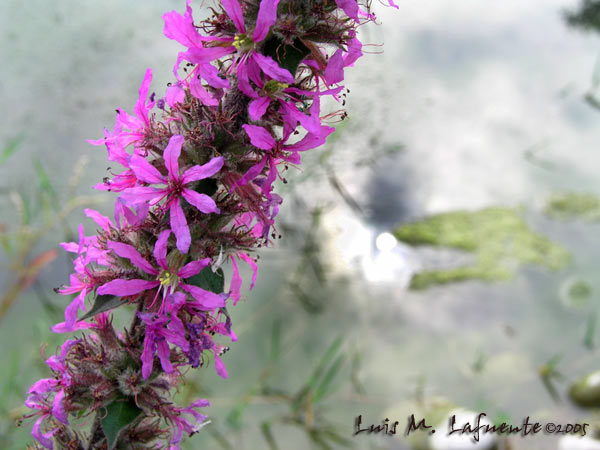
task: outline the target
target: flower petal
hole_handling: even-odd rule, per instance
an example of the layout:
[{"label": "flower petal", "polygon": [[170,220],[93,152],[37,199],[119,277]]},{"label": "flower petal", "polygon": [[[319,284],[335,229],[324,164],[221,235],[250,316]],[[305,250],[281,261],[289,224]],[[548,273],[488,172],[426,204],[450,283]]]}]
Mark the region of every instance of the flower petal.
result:
[{"label": "flower petal", "polygon": [[84,321],[78,321],[71,326],[67,326],[66,322],[58,323],[50,328],[55,333],[70,333],[81,330],[92,328],[96,327],[94,324]]},{"label": "flower petal", "polygon": [[136,294],[151,289],[160,285],[160,281],[152,281],[137,279],[126,280],[116,279],[105,284],[98,288],[97,293],[101,295],[109,294],[122,297]]},{"label": "flower petal", "polygon": [[220,213],[220,211],[213,199],[209,195],[201,194],[190,189],[183,189],[182,194],[183,198],[189,203],[205,214],[214,213]]},{"label": "flower petal", "polygon": [[178,160],[181,153],[181,150],[184,140],[183,136],[179,135],[175,135],[170,138],[168,145],[164,151],[163,157],[170,179],[179,180],[179,165]]},{"label": "flower petal", "polygon": [[254,286],[256,281],[258,268],[254,260],[249,256],[241,252],[237,254],[239,258],[245,261],[251,268],[253,272],[252,281],[250,288],[250,291]]},{"label": "flower petal", "polygon": [[204,64],[227,55],[236,51],[235,47],[231,46],[227,47],[222,47],[218,47],[198,48],[191,48],[186,52],[179,53],[181,56],[188,61],[195,64]]},{"label": "flower petal", "polygon": [[211,260],[210,258],[204,258],[204,259],[191,262],[185,265],[178,271],[177,276],[183,279],[191,277],[197,274],[206,267],[210,264]]},{"label": "flower petal", "polygon": [[188,251],[191,244],[191,238],[190,233],[184,213],[178,198],[171,203],[170,210],[170,222],[171,228],[176,237],[176,247],[181,253],[186,254]]},{"label": "flower petal", "polygon": [[294,84],[294,79],[290,72],[286,69],[280,67],[277,62],[270,57],[257,53],[253,53],[252,57],[254,60],[260,67],[263,72],[272,78],[276,80],[290,84]]},{"label": "flower petal", "polygon": [[216,98],[202,86],[201,80],[197,76],[193,76],[189,83],[190,91],[192,95],[200,100],[204,105],[211,106],[216,106],[219,104],[219,100]]},{"label": "flower petal", "polygon": [[68,416],[64,408],[64,396],[65,394],[64,389],[61,389],[55,396],[53,403],[52,410],[52,414],[54,418],[65,425],[69,425]]},{"label": "flower petal", "polygon": [[46,378],[40,380],[35,383],[30,388],[27,392],[29,395],[30,393],[41,394],[46,393],[54,390],[54,389],[59,383],[59,381],[53,378]]},{"label": "flower petal", "polygon": [[152,101],[147,107],[146,100],[148,95],[149,89],[152,79],[152,69],[148,68],[146,72],[143,80],[141,85],[139,89],[139,96],[135,106],[134,111],[137,117],[144,122],[145,126],[149,126],[148,113],[154,104]]},{"label": "flower petal", "polygon": [[125,189],[119,198],[125,205],[130,206],[147,202],[154,204],[160,201],[168,191],[165,189],[158,189],[151,187],[134,187]]},{"label": "flower petal", "polygon": [[240,3],[236,0],[221,0],[221,4],[229,17],[234,23],[237,29],[241,34],[246,32],[243,16],[243,12]]},{"label": "flower petal", "polygon": [[147,380],[152,373],[154,356],[155,347],[154,340],[154,333],[147,332],[144,340],[144,344],[143,351],[141,356],[142,366],[142,374],[143,378]]},{"label": "flower petal", "polygon": [[216,67],[211,64],[201,64],[197,66],[196,71],[200,73],[202,79],[206,80],[209,85],[215,88],[220,88],[229,89],[231,86],[229,80],[226,78],[222,78],[223,75],[221,73]]},{"label": "flower petal", "polygon": [[[328,85],[340,82],[344,80],[344,69],[343,50],[339,48],[332,56],[329,60],[326,68],[323,74],[324,78]],[[353,2],[356,0],[349,0]]]},{"label": "flower petal", "polygon": [[277,7],[280,0],[261,0],[260,3],[258,15],[255,28],[253,32],[253,36],[252,38],[254,42],[259,42],[265,39],[268,34],[271,27],[276,22],[277,16]]},{"label": "flower petal", "polygon": [[107,241],[107,249],[112,250],[120,257],[128,259],[137,267],[141,269],[147,273],[152,275],[156,275],[160,272],[154,268],[148,261],[143,258],[140,254],[133,246],[126,244],[118,242],[111,241]]},{"label": "flower petal", "polygon": [[228,374],[225,365],[220,357],[215,353],[215,367],[217,374],[223,378],[228,378]]},{"label": "flower petal", "polygon": [[168,239],[171,233],[170,228],[161,232],[156,242],[153,254],[157,262],[162,269],[166,270],[168,269],[166,256]]},{"label": "flower petal", "polygon": [[212,158],[209,162],[203,165],[197,165],[190,168],[185,171],[182,176],[181,179],[184,184],[186,184],[213,176],[220,171],[224,163],[224,158],[220,156],[218,157]]},{"label": "flower petal", "polygon": [[311,133],[307,133],[304,138],[294,144],[284,146],[284,149],[290,151],[303,151],[318,147],[319,146],[324,144],[328,135],[334,132],[336,128],[324,126],[321,128],[322,132],[318,135]]},{"label": "flower petal", "polygon": [[203,289],[196,286],[180,283],[180,288],[191,294],[196,301],[197,302],[188,302],[188,305],[193,306],[206,311],[211,310],[225,306],[226,296],[217,294]]},{"label": "flower petal", "polygon": [[45,449],[53,450],[53,444],[52,437],[54,433],[54,430],[47,433],[42,433],[41,428],[41,424],[43,420],[45,420],[48,416],[47,414],[43,414],[34,424],[32,430],[32,435]]},{"label": "flower petal", "polygon": [[67,327],[72,327],[77,320],[77,313],[79,309],[85,312],[85,297],[87,293],[87,289],[83,289],[78,296],[75,297],[70,304],[66,307],[65,312],[65,321]]},{"label": "flower petal", "polygon": [[337,6],[345,12],[347,16],[356,21],[359,22],[358,11],[359,9],[357,0],[335,0]]},{"label": "flower petal", "polygon": [[261,97],[252,101],[249,105],[248,111],[251,119],[256,121],[261,119],[265,113],[269,105],[271,100],[269,97],[265,96],[266,97]]},{"label": "flower petal", "polygon": [[84,209],[84,214],[88,217],[93,219],[104,231],[109,232],[112,225],[111,221],[108,217],[101,214],[97,211],[90,209]]},{"label": "flower petal", "polygon": [[188,2],[185,15],[183,16],[175,11],[166,12],[162,17],[164,21],[164,28],[163,33],[168,38],[176,41],[186,47],[201,47],[203,40],[195,27],[193,23],[191,7]]},{"label": "flower petal", "polygon": [[238,82],[238,87],[243,93],[249,97],[254,98],[258,98],[258,95],[253,89],[249,82],[248,66],[242,64],[238,66],[237,74]]},{"label": "flower petal", "polygon": [[132,169],[138,180],[142,181],[149,184],[166,184],[166,180],[157,169],[153,166],[144,158],[138,155],[133,155],[130,160],[130,168]]},{"label": "flower petal", "polygon": [[275,147],[276,142],[272,135],[264,128],[259,126],[244,124],[242,126],[246,132],[250,139],[251,144],[256,147],[265,150],[269,150]]},{"label": "flower petal", "polygon": [[170,349],[168,343],[163,339],[155,341],[157,349],[157,353],[161,363],[162,368],[165,373],[173,373],[173,367],[170,361]]},{"label": "flower petal", "polygon": [[242,279],[239,273],[237,263],[234,257],[231,257],[232,267],[233,272],[232,277],[230,283],[230,288],[229,293],[230,297],[233,301],[234,307],[241,297],[241,293]]},{"label": "flower petal", "polygon": [[235,189],[238,186],[244,186],[250,181],[254,180],[258,176],[259,176],[262,171],[263,170],[267,160],[267,157],[263,157],[261,161],[250,168],[234,185],[231,190]]},{"label": "flower petal", "polygon": [[183,102],[185,98],[185,92],[181,85],[177,83],[167,87],[165,95],[165,99],[168,105],[172,107],[179,103]]}]

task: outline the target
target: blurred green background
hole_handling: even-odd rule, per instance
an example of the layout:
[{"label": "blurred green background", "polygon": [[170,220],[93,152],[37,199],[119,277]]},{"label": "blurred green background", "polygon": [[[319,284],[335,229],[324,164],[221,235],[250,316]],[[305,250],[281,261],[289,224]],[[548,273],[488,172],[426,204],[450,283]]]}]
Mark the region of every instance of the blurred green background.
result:
[{"label": "blurred green background", "polygon": [[[519,424],[524,417],[557,423],[596,422],[600,398],[599,386],[579,380],[598,369],[600,268],[600,126],[600,2],[556,0],[455,1],[402,1],[399,11],[373,4],[382,25],[361,28],[366,54],[346,77],[348,116],[324,148],[304,156],[302,169],[278,187],[285,199],[277,228],[282,237],[273,248],[261,251],[258,286],[231,312],[238,340],[225,357],[230,379],[222,380],[209,368],[189,372],[178,396],[183,403],[198,396],[209,398],[212,424],[188,441],[187,448],[232,449],[426,449],[577,449],[553,434],[476,444],[433,442],[419,432],[412,441],[402,436],[354,435],[354,418],[361,413],[365,424],[399,420],[403,431],[410,413],[439,421],[455,407],[488,414],[489,420]],[[28,386],[40,376],[49,376],[39,349],[52,353],[64,338],[50,333],[68,300],[51,290],[67,281],[72,264],[57,242],[72,240],[81,220],[90,234],[95,226],[82,215],[87,206],[111,215],[112,196],[90,188],[107,175],[106,151],[84,143],[102,136],[102,127],[112,128],[115,107],[131,111],[146,67],[154,68],[153,91],[163,94],[179,45],[163,37],[161,15],[170,9],[184,10],[184,1],[0,1],[0,96],[4,110],[0,136],[0,449],[23,449],[29,440],[31,422],[15,427]]]}]

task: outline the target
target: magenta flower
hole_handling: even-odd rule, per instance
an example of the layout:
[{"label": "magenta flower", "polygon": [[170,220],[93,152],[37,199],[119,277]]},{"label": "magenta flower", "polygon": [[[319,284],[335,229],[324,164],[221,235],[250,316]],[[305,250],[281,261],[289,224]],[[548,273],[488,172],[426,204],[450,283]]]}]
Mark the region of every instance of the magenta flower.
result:
[{"label": "magenta flower", "polygon": [[[224,81],[217,76],[215,69],[210,63],[215,60],[234,53],[234,60],[228,72],[237,72],[240,90],[248,95],[254,92],[249,83],[249,77],[257,73],[263,73],[275,80],[292,84],[295,80],[288,70],[281,68],[271,57],[263,55],[255,51],[255,45],[266,38],[272,25],[276,22],[278,0],[261,0],[256,25],[251,35],[247,31],[244,21],[242,8],[238,0],[225,0],[221,2],[225,11],[234,24],[238,32],[235,36],[227,36],[211,37],[201,36],[193,26],[189,1],[184,17],[173,11],[164,15],[165,29],[165,36],[178,42],[189,49],[185,52],[180,53],[176,66],[184,59],[198,65],[190,81],[190,89],[193,95],[201,99],[206,105],[214,105],[218,104],[200,85],[198,77],[205,78],[212,87],[226,87]],[[210,46],[213,42],[217,45]]]},{"label": "magenta flower", "polygon": [[191,242],[191,238],[187,222],[181,204],[181,197],[204,213],[220,213],[219,209],[212,198],[204,194],[199,193],[187,187],[191,183],[210,177],[219,172],[225,160],[221,157],[212,158],[208,163],[202,165],[196,165],[186,170],[180,175],[179,165],[178,161],[184,139],[182,135],[174,135],[170,139],[163,156],[169,176],[164,176],[144,158],[137,155],[131,157],[131,167],[139,182],[151,185],[156,184],[166,185],[162,189],[148,186],[140,186],[126,189],[120,197],[127,204],[131,205],[147,201],[151,206],[160,202],[163,198],[167,199],[164,207],[169,209],[171,227],[176,237],[177,248],[184,254],[188,252]]},{"label": "magenta flower", "polygon": [[230,284],[230,289],[229,294],[232,300],[234,305],[239,301],[241,294],[242,279],[239,273],[238,266],[235,259],[235,256],[241,260],[245,261],[251,268],[253,273],[251,285],[249,290],[252,290],[255,284],[257,276],[258,268],[254,260],[247,255],[239,251],[234,257],[232,254],[231,259],[233,272]]},{"label": "magenta flower", "polygon": [[[65,394],[65,389],[71,385],[71,377],[68,371],[66,363],[66,357],[71,347],[79,342],[79,340],[66,340],[61,347],[61,351],[59,356],[54,355],[47,359],[46,364],[52,369],[55,374],[55,378],[50,378],[42,379],[33,384],[28,391],[28,397],[25,403],[29,408],[39,411],[33,415],[40,415],[33,427],[32,436],[44,447],[51,450],[53,449],[52,435],[57,431],[55,430],[45,433],[42,432],[41,427],[43,422],[50,417],[52,417],[64,425],[68,425],[68,415],[65,410],[64,400]],[[49,402],[48,394],[54,392],[56,393],[51,405]]]},{"label": "magenta flower", "polygon": [[[173,405],[173,395],[184,378],[182,366],[195,368],[212,363],[219,377],[229,376],[222,357],[227,349],[219,340],[237,340],[226,304],[230,297],[234,306],[242,296],[241,260],[251,268],[246,283],[251,291],[257,279],[257,265],[251,251],[271,243],[271,231],[283,199],[274,192],[274,182],[283,176],[278,167],[300,165],[301,152],[320,146],[334,129],[324,124],[329,118],[344,117],[342,109],[321,115],[322,96],[329,95],[344,106],[340,94],[345,70],[363,54],[356,32],[360,22],[374,21],[367,2],[340,0],[306,9],[291,1],[269,0],[219,0],[220,8],[209,18],[194,24],[190,0],[186,0],[185,13],[170,12],[164,15],[164,35],[184,45],[173,67],[175,78],[161,98],[149,93],[153,71],[146,71],[132,115],[118,108],[113,130],[104,130],[104,138],[88,142],[106,146],[109,160],[123,167],[96,188],[120,193],[114,205],[114,220],[88,208],[84,213],[98,224],[97,236],[86,236],[80,225],[78,242],[60,244],[74,255],[74,272],[59,292],[75,297],[65,309],[65,321],[52,327],[55,332],[90,330],[79,341],[68,340],[56,355],[46,359],[53,376],[39,380],[29,389],[26,405],[34,410],[33,437],[45,448],[52,449],[54,440],[75,448],[97,448],[111,439],[97,423],[112,413],[110,403],[124,396],[139,407],[139,416],[112,446],[179,449],[184,432],[192,434],[209,422],[199,410],[209,404],[201,399],[184,408]],[[112,310],[94,314],[90,320],[77,320],[78,310],[85,310],[85,298],[89,293],[97,295],[95,308],[108,309],[128,300],[138,306],[131,325],[120,333],[112,326]],[[216,293],[200,288],[210,264],[217,267],[230,261],[232,272],[227,292],[220,283]],[[95,412],[93,432],[84,434],[69,425],[69,417],[86,417]],[[278,61],[298,65],[298,70],[281,68]],[[123,365],[123,358],[138,356],[140,362]],[[203,194],[208,186],[216,188],[211,196]]]},{"label": "magenta flower", "polygon": [[272,185],[278,175],[277,166],[278,162],[282,160],[295,164],[300,163],[300,157],[296,152],[307,150],[323,144],[327,136],[335,130],[334,128],[319,125],[319,134],[308,133],[302,140],[290,145],[284,143],[288,137],[284,136],[283,140],[276,140],[265,128],[254,125],[244,124],[242,126],[250,139],[251,144],[257,148],[266,151],[262,159],[248,170],[231,188],[233,190],[238,186],[242,186],[253,180],[261,174],[267,162],[269,168],[267,177],[263,184],[262,189],[263,193],[269,198]]},{"label": "magenta flower", "polygon": [[[210,86],[216,89],[227,89],[231,88],[229,80],[221,76],[217,68],[208,63],[197,65],[187,76],[185,81],[179,77],[178,69],[184,57],[180,53],[173,70],[174,74],[178,81],[167,88],[165,98],[168,105],[172,106],[183,101],[185,97],[184,85],[188,86],[192,94],[206,105],[211,106],[218,106],[218,100],[200,84],[204,78]],[[191,0],[186,1],[186,12],[182,17],[178,12],[172,11],[163,15],[165,36],[182,44],[187,47],[203,47],[204,42],[216,41],[219,39],[200,35],[194,25],[191,6]]]},{"label": "magenta flower", "polygon": [[149,126],[149,112],[153,108],[155,103],[151,98],[147,100],[149,89],[152,79],[152,70],[148,67],[139,90],[139,96],[134,109],[134,116],[132,116],[120,108],[117,111],[117,116],[114,129],[112,133],[105,129],[105,138],[97,140],[87,140],[91,145],[106,145],[109,155],[109,160],[119,162],[123,164],[127,158],[127,154],[124,149],[130,144],[143,141],[145,133],[145,129]]},{"label": "magenta flower", "polygon": [[[298,122],[310,133],[317,135],[321,134],[320,101],[320,97],[327,95],[332,95],[336,100],[343,87],[341,86],[323,91],[309,91],[288,86],[286,83],[280,83],[275,80],[271,80],[264,82],[258,78],[253,81],[260,88],[260,92],[249,91],[244,93],[254,99],[250,102],[248,110],[250,118],[254,121],[262,119],[272,101],[276,100],[279,104],[279,112],[284,122],[284,134],[289,134],[295,130]],[[300,111],[297,105],[304,105],[305,98],[312,98],[312,104],[308,111],[309,114]]]},{"label": "magenta flower", "polygon": [[32,429],[32,436],[45,448],[51,450],[54,448],[52,438],[57,429],[51,430],[45,433],[42,430],[42,423],[48,418],[52,417],[52,407],[48,402],[44,396],[40,394],[32,393],[26,399],[25,404],[29,409],[37,410],[30,417],[38,415],[40,416],[35,422]]},{"label": "magenta flower", "polygon": [[167,242],[172,230],[163,230],[159,236],[154,249],[154,257],[159,267],[159,270],[143,258],[133,246],[119,242],[107,241],[107,247],[120,257],[129,259],[133,265],[150,275],[156,276],[156,280],[134,279],[115,279],[99,287],[96,292],[101,295],[129,296],[141,293],[141,292],[159,287],[156,296],[163,288],[163,303],[159,311],[164,310],[164,299],[178,288],[190,294],[196,300],[193,304],[205,310],[209,310],[225,306],[226,294],[218,295],[199,287],[183,283],[182,280],[192,277],[210,264],[210,258],[190,262],[182,267],[169,267],[167,259]]},{"label": "magenta flower", "polygon": [[[173,429],[173,436],[169,444],[168,450],[180,450],[180,445],[184,431],[191,435],[192,434],[197,432],[205,425],[209,423],[206,416],[194,410],[200,408],[207,407],[210,405],[207,399],[199,399],[186,408],[172,408],[172,413],[168,417],[169,420]],[[184,414],[191,415],[194,419],[194,423],[192,423],[182,415]]]},{"label": "magenta flower", "polygon": [[147,100],[149,89],[152,79],[152,71],[149,67],[146,72],[139,90],[139,96],[134,109],[134,116],[130,115],[122,109],[118,109],[113,132],[104,129],[104,139],[86,141],[93,145],[106,145],[108,153],[108,159],[124,166],[127,170],[117,174],[113,174],[113,179],[96,185],[95,189],[118,192],[135,185],[137,179],[129,167],[130,154],[124,149],[131,144],[135,144],[134,154],[145,152],[137,148],[139,143],[143,142],[146,130],[150,126],[149,112],[154,106],[153,95]]},{"label": "magenta flower", "polygon": [[56,419],[63,424],[68,425],[68,418],[64,406],[64,398],[65,394],[64,389],[71,385],[71,377],[67,370],[66,361],[66,356],[71,347],[79,342],[79,340],[67,340],[61,347],[61,351],[60,356],[53,355],[47,359],[46,364],[52,369],[55,374],[55,378],[48,378],[39,380],[28,390],[28,394],[32,394],[37,396],[51,392],[56,392],[52,405],[51,412]]},{"label": "magenta flower", "polygon": [[163,370],[167,373],[173,373],[173,367],[170,361],[170,349],[167,342],[170,342],[180,347],[185,351],[189,350],[189,344],[183,334],[164,327],[171,320],[166,317],[160,317],[152,313],[138,313],[139,318],[146,324],[143,352],[141,356],[142,366],[142,375],[144,379],[148,379],[152,372],[153,366],[154,354],[157,353]]},{"label": "magenta flower", "polygon": [[97,237],[84,237],[83,225],[79,225],[79,243],[62,243],[61,245],[65,250],[76,253],[78,255],[74,262],[75,273],[71,274],[69,279],[70,284],[58,290],[60,294],[65,295],[78,294],[65,309],[65,322],[52,328],[53,331],[58,332],[72,331],[74,325],[77,319],[78,310],[85,311],[85,296],[94,289],[98,283],[89,267],[89,263],[96,262],[107,265],[106,251],[102,250],[97,247]]}]

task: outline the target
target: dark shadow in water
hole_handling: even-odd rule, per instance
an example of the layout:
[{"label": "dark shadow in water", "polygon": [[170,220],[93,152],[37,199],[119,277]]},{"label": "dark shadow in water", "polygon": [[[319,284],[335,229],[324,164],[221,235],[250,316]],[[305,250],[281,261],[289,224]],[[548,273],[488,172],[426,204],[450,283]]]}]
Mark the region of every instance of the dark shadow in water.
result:
[{"label": "dark shadow in water", "polygon": [[416,200],[414,193],[416,182],[412,171],[402,160],[402,155],[373,167],[374,174],[370,177],[366,187],[367,193],[366,217],[368,222],[382,229],[390,229],[399,223],[415,218],[419,213],[418,209],[415,204]]}]

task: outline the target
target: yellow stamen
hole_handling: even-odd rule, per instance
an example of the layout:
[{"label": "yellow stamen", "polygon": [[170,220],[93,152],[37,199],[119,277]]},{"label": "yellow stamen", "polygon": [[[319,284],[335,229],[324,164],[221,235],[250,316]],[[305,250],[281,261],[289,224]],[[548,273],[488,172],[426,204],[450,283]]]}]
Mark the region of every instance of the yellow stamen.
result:
[{"label": "yellow stamen", "polygon": [[268,95],[273,95],[278,93],[290,86],[288,84],[279,82],[275,80],[270,80],[265,83],[264,90]]},{"label": "yellow stamen", "polygon": [[167,271],[164,271],[159,275],[158,280],[159,280],[161,285],[164,286],[169,286],[173,280],[171,273]]},{"label": "yellow stamen", "polygon": [[234,40],[232,44],[238,51],[243,48],[249,48],[253,46],[253,42],[251,38],[245,34],[239,34],[234,37]]}]

